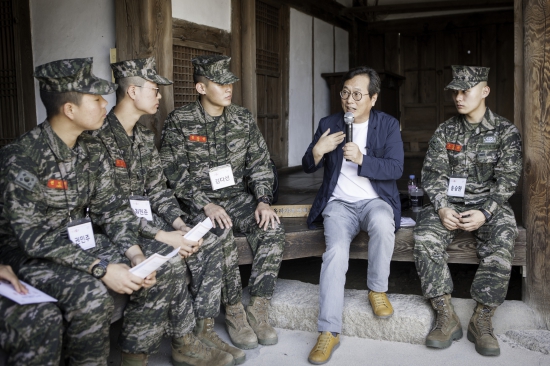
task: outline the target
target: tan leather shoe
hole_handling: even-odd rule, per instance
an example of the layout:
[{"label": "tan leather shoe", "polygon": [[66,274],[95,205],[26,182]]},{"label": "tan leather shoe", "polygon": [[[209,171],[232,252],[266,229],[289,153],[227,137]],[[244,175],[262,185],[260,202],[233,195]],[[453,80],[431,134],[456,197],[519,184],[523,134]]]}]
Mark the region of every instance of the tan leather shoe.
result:
[{"label": "tan leather shoe", "polygon": [[309,355],[308,360],[311,364],[319,365],[327,363],[331,358],[333,351],[337,349],[340,346],[339,333],[335,338],[330,331],[325,331],[320,334],[316,344],[311,351]]},{"label": "tan leather shoe", "polygon": [[387,297],[386,293],[370,291],[368,297],[372,307],[374,313],[377,318],[388,318],[392,316],[394,312],[392,305]]}]

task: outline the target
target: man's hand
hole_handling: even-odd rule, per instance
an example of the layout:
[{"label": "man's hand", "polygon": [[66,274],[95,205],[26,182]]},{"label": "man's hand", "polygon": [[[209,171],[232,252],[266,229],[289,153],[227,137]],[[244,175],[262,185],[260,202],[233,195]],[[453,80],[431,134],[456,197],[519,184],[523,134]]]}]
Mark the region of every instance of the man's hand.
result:
[{"label": "man's hand", "polygon": [[28,293],[28,289],[21,283],[9,265],[0,265],[0,279],[2,279],[6,280],[11,283],[14,287],[15,291],[19,293],[20,294],[26,294]]},{"label": "man's hand", "polygon": [[479,210],[471,210],[463,212],[460,216],[461,216],[458,226],[462,230],[470,232],[476,230],[483,225],[486,221],[485,215]]},{"label": "man's hand", "polygon": [[185,223],[181,218],[182,217],[179,217],[175,219],[172,225],[172,227],[176,230],[178,230],[186,233],[190,230]]},{"label": "man's hand", "polygon": [[130,268],[124,264],[109,264],[107,267],[107,271],[105,275],[101,280],[107,287],[118,293],[131,295],[135,291],[139,290],[143,285],[144,280],[128,271]]},{"label": "man's hand", "polygon": [[458,226],[460,223],[460,214],[448,207],[443,207],[445,208],[441,208],[438,212],[439,216],[444,227],[448,229],[449,230],[455,230],[459,228]]},{"label": "man's hand", "polygon": [[255,211],[255,215],[256,221],[260,228],[264,227],[263,228],[265,232],[269,226],[270,221],[274,230],[277,225],[275,221],[280,224],[280,219],[270,205],[266,204],[267,203],[260,202],[257,207]]},{"label": "man's hand", "polygon": [[[156,271],[152,273],[144,279],[143,286],[145,288],[149,288],[156,284]],[[139,254],[132,257],[131,263],[133,268],[134,267],[138,265],[138,264],[142,262],[146,259],[144,255],[143,254]]]},{"label": "man's hand", "polygon": [[232,227],[232,222],[229,216],[223,207],[217,205],[212,203],[208,203],[203,209],[207,217],[209,217],[211,220],[214,228],[216,228],[216,223],[217,221],[221,229],[229,228]]},{"label": "man's hand", "polygon": [[316,144],[312,149],[315,165],[319,164],[323,156],[323,155],[336,149],[336,148],[345,138],[345,132],[339,131],[330,135],[330,128],[323,133]]},{"label": "man's hand", "polygon": [[344,158],[349,160],[354,163],[360,166],[362,165],[363,159],[363,155],[358,146],[358,145],[352,142],[348,142],[343,146]]},{"label": "man's hand", "polygon": [[197,242],[189,240],[184,238],[184,233],[181,231],[176,231],[168,232],[161,230],[155,235],[155,240],[162,242],[171,246],[175,248],[179,248],[179,255],[184,258],[188,257],[199,250],[199,248],[202,244],[203,240],[202,239]]}]

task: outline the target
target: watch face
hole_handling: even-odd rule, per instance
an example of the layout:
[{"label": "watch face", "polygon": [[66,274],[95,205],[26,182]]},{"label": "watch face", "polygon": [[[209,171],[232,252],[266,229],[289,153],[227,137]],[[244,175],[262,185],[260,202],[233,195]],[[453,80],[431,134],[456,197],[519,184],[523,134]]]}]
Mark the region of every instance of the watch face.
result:
[{"label": "watch face", "polygon": [[94,266],[92,270],[92,275],[97,278],[99,278],[103,277],[105,273],[105,268],[103,267],[98,264]]}]

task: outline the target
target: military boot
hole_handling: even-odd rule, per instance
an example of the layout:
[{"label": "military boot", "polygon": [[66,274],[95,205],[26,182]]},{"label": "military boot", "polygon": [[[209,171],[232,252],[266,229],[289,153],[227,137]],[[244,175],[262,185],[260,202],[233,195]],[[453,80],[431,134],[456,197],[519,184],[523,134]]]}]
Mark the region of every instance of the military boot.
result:
[{"label": "military boot", "polygon": [[209,347],[203,343],[191,333],[189,333],[180,338],[172,338],[172,362],[174,366],[234,366],[234,361],[233,356],[230,354],[215,348]]},{"label": "military boot", "polygon": [[225,320],[228,333],[233,344],[237,347],[243,349],[252,349],[258,347],[258,338],[250,326],[247,320],[244,308],[241,302],[234,305],[226,305],[226,318]]},{"label": "military boot", "polygon": [[443,349],[448,347],[452,344],[453,340],[457,340],[462,338],[463,334],[459,318],[458,317],[451,302],[451,294],[447,294],[430,299],[432,306],[436,312],[436,316],[435,325],[426,338],[426,346],[430,347]]},{"label": "military boot", "polygon": [[277,344],[278,340],[277,334],[274,328],[269,324],[268,313],[269,300],[263,297],[252,296],[246,310],[247,318],[250,325],[254,331],[258,339],[258,342],[263,345],[272,345]]},{"label": "military boot", "polygon": [[493,332],[493,330],[491,318],[494,314],[496,307],[490,307],[479,303],[478,302],[468,326],[467,339],[475,344],[475,348],[478,353],[485,356],[498,356],[500,352],[499,344],[497,339]]},{"label": "military boot", "polygon": [[205,319],[196,319],[196,323],[195,327],[193,331],[194,335],[202,342],[208,346],[213,347],[228,353],[232,355],[235,361],[235,365],[238,365],[244,363],[246,356],[245,352],[237,348],[230,346],[221,339],[214,330],[214,318],[207,318]]},{"label": "military boot", "polygon": [[148,355],[144,354],[131,354],[122,352],[121,361],[121,366],[147,366],[148,359]]}]

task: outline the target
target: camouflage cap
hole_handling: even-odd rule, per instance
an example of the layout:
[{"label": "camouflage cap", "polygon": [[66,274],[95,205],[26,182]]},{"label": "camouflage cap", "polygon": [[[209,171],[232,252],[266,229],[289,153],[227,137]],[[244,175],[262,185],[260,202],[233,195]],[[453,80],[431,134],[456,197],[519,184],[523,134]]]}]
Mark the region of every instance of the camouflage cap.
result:
[{"label": "camouflage cap", "polygon": [[204,55],[192,59],[191,61],[194,67],[194,75],[198,75],[203,76],[216,83],[224,85],[227,84],[232,84],[240,79],[232,73],[229,68],[231,58],[227,56],[217,55]]},{"label": "camouflage cap", "polygon": [[473,87],[479,83],[483,81],[488,81],[488,76],[490,68],[486,67],[469,66],[459,65],[452,65],[452,71],[453,79],[445,88],[445,90],[451,89],[458,90],[467,90]]},{"label": "camouflage cap", "polygon": [[114,75],[115,79],[127,78],[137,76],[160,85],[169,85],[173,83],[172,81],[158,74],[157,74],[155,58],[153,57],[129,60],[113,63],[110,65]]},{"label": "camouflage cap", "polygon": [[34,77],[38,79],[40,90],[51,92],[78,92],[88,94],[104,95],[112,93],[116,90],[117,85],[106,80],[96,77],[92,72],[93,60],[92,56],[87,58],[67,59],[55,61],[35,67]]}]

